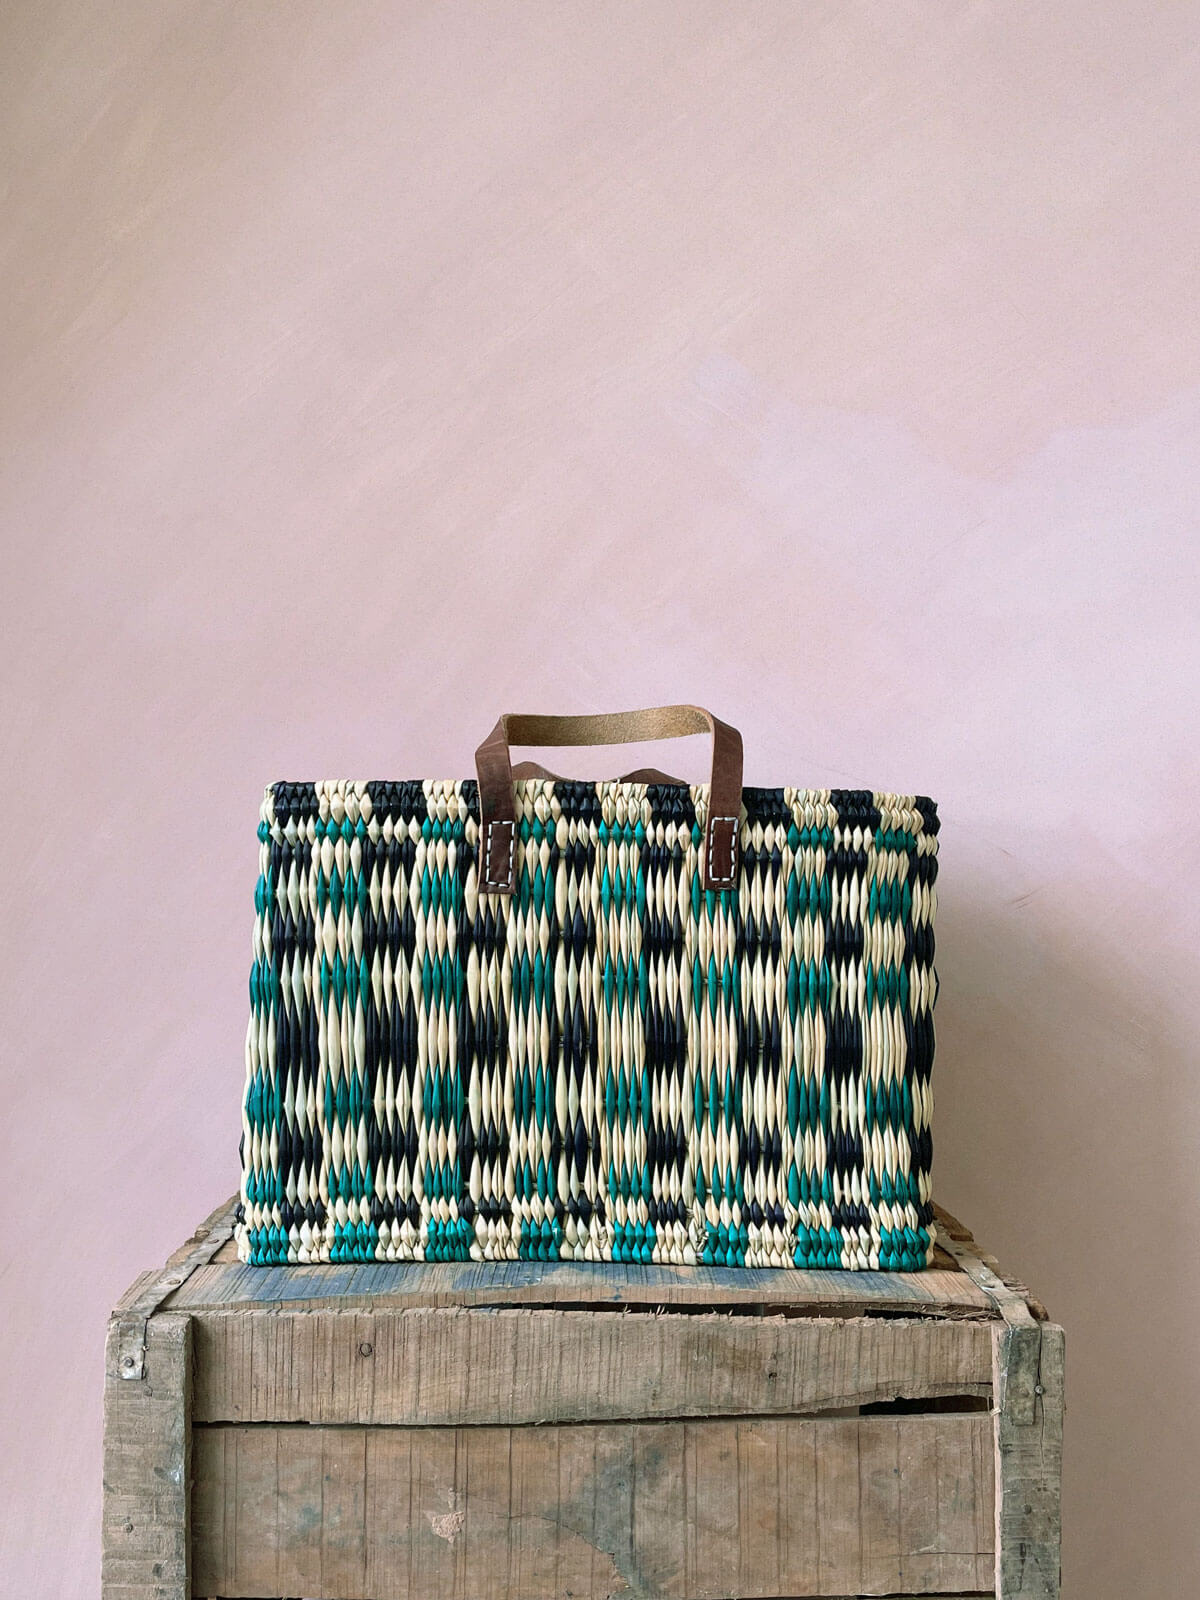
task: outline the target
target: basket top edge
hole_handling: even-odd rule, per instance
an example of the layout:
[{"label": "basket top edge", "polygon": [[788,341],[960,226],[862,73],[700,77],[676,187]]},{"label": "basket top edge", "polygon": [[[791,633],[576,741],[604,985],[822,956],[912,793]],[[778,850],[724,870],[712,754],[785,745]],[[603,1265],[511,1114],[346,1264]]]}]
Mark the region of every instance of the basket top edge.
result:
[{"label": "basket top edge", "polygon": [[[478,781],[472,778],[448,778],[275,780],[265,785],[266,796],[318,802],[322,797],[377,796],[402,793],[475,799]],[[831,806],[841,811],[865,809],[914,810],[932,818],[937,812],[937,803],[924,794],[900,791],[783,785],[744,785],[741,792],[746,802],[753,800]],[[521,795],[594,792],[600,795],[615,793],[640,797],[646,795],[669,797],[675,792],[696,797],[706,796],[711,786],[706,782],[650,783],[617,779],[591,779],[560,776],[552,778],[534,777],[513,779],[514,789]]]}]

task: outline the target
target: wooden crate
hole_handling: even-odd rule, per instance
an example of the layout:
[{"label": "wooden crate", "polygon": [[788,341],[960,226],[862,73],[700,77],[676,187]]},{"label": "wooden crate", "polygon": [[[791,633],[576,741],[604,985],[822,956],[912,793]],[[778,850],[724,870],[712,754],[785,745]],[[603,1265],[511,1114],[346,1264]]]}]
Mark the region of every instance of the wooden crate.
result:
[{"label": "wooden crate", "polygon": [[546,1264],[245,1267],[235,1261],[230,1201],[161,1270],[138,1279],[110,1320],[106,1366],[103,1600],[305,1596],[320,1600],[582,1600],[628,1597],[999,1595],[1004,1600],[1057,1600],[1064,1335],[953,1219],[940,1214],[942,1246],[930,1271],[894,1275]]}]

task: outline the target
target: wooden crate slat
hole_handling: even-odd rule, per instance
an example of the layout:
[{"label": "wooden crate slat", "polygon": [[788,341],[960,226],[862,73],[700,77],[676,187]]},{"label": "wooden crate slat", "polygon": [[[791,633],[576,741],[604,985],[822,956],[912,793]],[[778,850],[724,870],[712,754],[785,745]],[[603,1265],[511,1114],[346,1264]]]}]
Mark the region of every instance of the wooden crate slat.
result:
[{"label": "wooden crate slat", "polygon": [[189,1310],[207,1306],[293,1305],[407,1308],[423,1306],[591,1305],[597,1308],[627,1305],[695,1305],[706,1308],[766,1305],[786,1306],[793,1315],[858,1315],[864,1313],[940,1316],[995,1315],[995,1305],[988,1292],[962,1271],[932,1268],[922,1273],[888,1274],[761,1269],[717,1269],[563,1263],[508,1262],[488,1264],[381,1263],[355,1266],[267,1267],[214,1263],[197,1268],[167,1302],[175,1310]]},{"label": "wooden crate slat", "polygon": [[107,1371],[125,1381],[139,1381],[143,1378],[147,1321],[184,1283],[191,1273],[212,1259],[222,1244],[231,1238],[236,1200],[230,1199],[222,1203],[173,1254],[159,1271],[142,1274],[126,1292],[113,1310],[107,1344]]},{"label": "wooden crate slat", "polygon": [[[197,1594],[352,1596],[389,1600],[595,1600],[625,1591],[691,1600],[741,1596],[986,1592],[993,1578],[992,1530],[976,1517],[976,1495],[991,1493],[990,1475],[976,1485],[955,1475],[986,1460],[992,1422],[984,1412],[924,1416],[572,1425],[546,1430],[495,1428],[442,1429],[206,1426],[195,1430],[197,1564],[194,1580]],[[922,1461],[922,1512],[911,1519],[878,1487],[907,1450]],[[284,1556],[298,1534],[301,1554]]]},{"label": "wooden crate slat", "polygon": [[905,1319],[798,1319],[718,1315],[600,1316],[587,1312],[418,1309],[401,1312],[221,1312],[197,1315],[194,1420],[448,1425],[825,1411],[905,1397],[990,1396],[992,1385],[991,1323]]},{"label": "wooden crate slat", "polygon": [[189,1483],[192,1350],[191,1323],[185,1315],[160,1315],[149,1322],[144,1350],[144,1375],[136,1382],[119,1377],[122,1322],[115,1316],[109,1326],[104,1398],[102,1549],[102,1583],[105,1600],[190,1600],[189,1570],[191,1549]]},{"label": "wooden crate slat", "polygon": [[[995,1592],[998,1600],[1059,1600],[1061,1575],[1061,1481],[1064,1392],[1064,1330],[1052,1324],[1035,1324],[1032,1329],[1005,1325],[994,1329],[994,1474],[997,1485],[995,1508],[996,1541]],[[1016,1414],[1009,1403],[1013,1393],[1033,1396],[1033,1415],[1026,1419],[1023,1401]]]}]

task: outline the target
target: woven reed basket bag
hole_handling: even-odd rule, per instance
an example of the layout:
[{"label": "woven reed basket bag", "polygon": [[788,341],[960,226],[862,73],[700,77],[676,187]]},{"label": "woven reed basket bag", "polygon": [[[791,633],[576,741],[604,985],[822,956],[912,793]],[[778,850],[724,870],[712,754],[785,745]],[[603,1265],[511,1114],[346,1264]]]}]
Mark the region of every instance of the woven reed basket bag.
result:
[{"label": "woven reed basket bag", "polygon": [[[243,1117],[239,1253],[250,1263],[539,1260],[896,1270],[925,1267],[932,1251],[930,1096],[937,815],[929,799],[863,791],[743,788],[741,735],[700,707],[677,706],[606,715],[502,717],[476,754],[477,780],[275,783],[264,796]],[[604,745],[703,732],[712,738],[712,782],[690,786],[648,768],[612,781],[568,781],[528,762],[512,768],[508,745]]]}]

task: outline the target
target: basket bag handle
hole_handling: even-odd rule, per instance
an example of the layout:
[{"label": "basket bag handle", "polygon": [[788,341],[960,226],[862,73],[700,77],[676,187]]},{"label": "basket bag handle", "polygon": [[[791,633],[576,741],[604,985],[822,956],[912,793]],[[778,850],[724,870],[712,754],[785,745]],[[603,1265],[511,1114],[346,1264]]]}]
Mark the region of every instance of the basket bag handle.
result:
[{"label": "basket bag handle", "polygon": [[675,705],[622,712],[567,716],[503,714],[476,753],[480,814],[479,875],[482,892],[513,894],[515,873],[516,814],[510,744],[561,747],[644,742],[708,732],[712,739],[713,758],[701,868],[703,889],[715,892],[735,888],[738,874],[738,840],[742,787],[743,748],[740,732],[699,706]]},{"label": "basket bag handle", "polygon": [[[663,784],[672,786],[687,787],[686,781],[653,767],[642,767],[620,774],[616,781],[620,783]],[[513,780],[547,780],[554,782],[572,781],[533,760],[524,760],[511,766]]]}]

